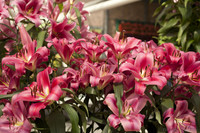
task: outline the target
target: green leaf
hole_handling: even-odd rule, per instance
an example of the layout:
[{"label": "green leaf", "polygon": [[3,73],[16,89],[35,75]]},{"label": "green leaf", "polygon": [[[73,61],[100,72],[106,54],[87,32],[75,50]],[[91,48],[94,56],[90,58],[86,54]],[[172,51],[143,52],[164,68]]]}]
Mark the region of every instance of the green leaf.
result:
[{"label": "green leaf", "polygon": [[174,27],[179,21],[179,19],[175,18],[171,19],[169,21],[164,23],[163,27],[162,27],[158,30],[158,34],[159,33],[167,32],[168,29],[169,31],[169,29]]},{"label": "green leaf", "polygon": [[74,97],[73,98],[75,101],[85,108],[85,109],[87,113],[88,116],[89,114],[88,109],[85,103],[80,100],[73,91],[68,88],[63,88],[61,89],[71,94],[73,94]]},{"label": "green leaf", "polygon": [[97,123],[104,124],[105,124],[105,120],[97,118],[98,117],[91,116],[90,119],[95,122]]},{"label": "green leaf", "polygon": [[74,95],[75,94],[71,89],[67,88],[62,88],[62,90]]},{"label": "green leaf", "polygon": [[183,44],[183,50],[188,51],[189,48],[194,41],[195,40],[189,40],[189,42],[188,40],[186,44]]},{"label": "green leaf", "polygon": [[111,129],[110,128],[109,124],[106,124],[106,125],[103,130],[102,133],[112,133]]},{"label": "green leaf", "polygon": [[14,93],[5,95],[0,95],[0,99],[9,99],[13,97],[11,96],[15,96],[13,95],[20,93],[22,91],[15,91]]},{"label": "green leaf", "polygon": [[50,132],[53,133],[65,133],[65,118],[62,112],[61,112],[57,110],[53,112],[46,118],[46,120],[48,125],[50,129]]},{"label": "green leaf", "polygon": [[70,119],[71,125],[72,123],[72,128],[71,132],[74,133],[80,133],[79,124],[78,126],[79,120],[79,118],[77,113],[74,109],[73,107],[72,107],[68,104],[63,104],[61,107],[66,111]]},{"label": "green leaf", "polygon": [[179,31],[178,33],[178,37],[177,41],[178,39],[178,43],[179,45],[182,39],[182,35],[186,28],[189,26],[190,22],[186,22],[184,25],[180,25]]},{"label": "green leaf", "polygon": [[172,13],[167,13],[165,19],[168,20],[173,19],[175,17],[181,15],[179,13],[175,12],[170,12]]},{"label": "green leaf", "polygon": [[3,113],[2,109],[4,108],[4,105],[0,105],[0,118],[3,114]]},{"label": "green leaf", "polygon": [[196,45],[195,46],[195,47],[198,53],[199,52],[200,54],[200,42]]},{"label": "green leaf", "polygon": [[158,7],[154,12],[153,17],[154,17],[161,11],[162,7],[163,6]]},{"label": "green leaf", "polygon": [[184,0],[184,5],[186,9],[187,7],[187,3],[188,5],[189,0]]},{"label": "green leaf", "polygon": [[196,93],[197,94],[193,93],[193,95],[191,99],[194,106],[196,110],[196,117],[195,115],[196,121],[196,126],[197,132],[200,132],[200,96]]},{"label": "green leaf", "polygon": [[78,28],[74,28],[73,31],[75,32],[69,32],[73,34],[72,35],[77,39],[80,39],[81,38],[81,34],[80,33],[77,29]]},{"label": "green leaf", "polygon": [[162,108],[162,112],[163,112],[170,108],[174,108],[174,104],[173,100],[172,100],[168,98],[169,99],[165,99],[161,102]]},{"label": "green leaf", "polygon": [[74,96],[74,100],[79,104],[85,108],[87,116],[89,116],[89,112],[86,104],[80,100],[77,96]]},{"label": "green leaf", "polygon": [[85,91],[86,95],[87,94],[97,95],[97,93],[95,89],[96,88],[91,87],[87,87]]},{"label": "green leaf", "polygon": [[183,22],[187,20],[185,19],[188,19],[192,14],[192,8],[189,6],[188,5],[186,9],[184,6],[178,6],[178,10],[179,10],[182,16]]},{"label": "green leaf", "polygon": [[155,111],[156,119],[161,126],[162,124],[161,119],[161,115],[159,110],[156,108]]},{"label": "green leaf", "polygon": [[87,120],[86,119],[86,113],[77,106],[75,105],[72,106],[78,111],[78,112],[81,118],[81,120],[83,128],[84,133],[86,133]]},{"label": "green leaf", "polygon": [[58,6],[61,13],[63,9],[63,3],[59,3]]},{"label": "green leaf", "polygon": [[74,9],[75,9],[76,14],[80,28],[81,28],[82,24],[81,19],[81,15],[79,9],[75,7]]},{"label": "green leaf", "polygon": [[28,24],[25,28],[27,32],[36,25],[32,23],[28,23]]},{"label": "green leaf", "polygon": [[123,95],[123,84],[115,84],[113,85],[115,97],[117,101],[117,106],[119,110],[119,116],[121,114],[122,108],[122,100],[121,99]]},{"label": "green leaf", "polygon": [[181,44],[185,44],[187,40],[187,32],[188,31],[184,32],[181,38]]},{"label": "green leaf", "polygon": [[15,71],[15,69],[16,71],[15,66],[7,64],[4,64],[12,70]]},{"label": "green leaf", "polygon": [[[156,18],[156,23],[160,22],[158,21],[161,20],[162,17],[167,13],[170,8],[171,10],[171,5],[169,5],[163,9]],[[163,2],[162,5],[162,6],[166,6],[165,5],[166,2]]]},{"label": "green leaf", "polygon": [[197,42],[200,40],[200,36],[199,35],[200,33],[198,31],[194,31],[194,41]]},{"label": "green leaf", "polygon": [[43,46],[44,38],[45,40],[46,31],[41,31],[38,33],[37,44],[36,50]]}]

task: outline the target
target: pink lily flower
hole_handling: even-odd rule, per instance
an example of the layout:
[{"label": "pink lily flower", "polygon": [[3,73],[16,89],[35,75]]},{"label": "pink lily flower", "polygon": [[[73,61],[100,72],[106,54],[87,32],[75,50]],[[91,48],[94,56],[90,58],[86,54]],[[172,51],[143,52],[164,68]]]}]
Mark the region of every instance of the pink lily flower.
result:
[{"label": "pink lily flower", "polygon": [[[24,62],[20,59],[12,56],[11,57],[7,56],[9,57],[4,57],[2,60],[2,69],[6,72],[7,76],[8,74],[11,78],[12,76],[21,77],[25,72]],[[6,65],[9,65],[14,66],[15,70],[13,70]]]},{"label": "pink lily flower", "polygon": [[[87,19],[86,14],[90,13],[89,12],[85,10],[83,10],[84,4],[83,2],[78,2],[73,6],[77,8],[78,8],[79,12],[80,10],[81,18],[82,22],[83,22]],[[73,8],[70,12],[71,16],[72,21],[73,20],[77,19],[76,13],[74,9]],[[65,11],[68,11],[68,6],[66,6],[70,4],[69,0],[67,4],[66,2],[67,5],[64,6],[67,7],[63,9],[66,14],[67,12]]]},{"label": "pink lily flower", "polygon": [[[11,52],[12,51],[14,46],[16,45],[16,41],[12,40],[15,39],[16,39],[16,34],[7,27],[5,26],[6,25],[10,27],[11,28],[15,31],[16,31],[16,27],[15,27],[12,25],[11,25],[9,20],[7,19],[0,19],[0,23],[3,23],[1,24],[0,25],[0,34],[1,32],[0,37],[0,39],[7,39],[6,44],[5,43],[4,48],[9,52]],[[4,24],[5,24],[5,25],[1,25]]]},{"label": "pink lily flower", "polygon": [[185,131],[193,133],[197,133],[196,128],[195,118],[195,114],[191,111],[188,108],[188,104],[186,100],[181,100],[183,101],[177,101],[175,102],[176,106],[176,108],[175,112],[173,108],[170,108],[164,112],[163,116],[164,118],[164,122],[166,126],[169,133],[183,133]]},{"label": "pink lily flower", "polygon": [[86,88],[89,84],[89,80],[90,76],[92,73],[90,68],[88,67],[87,62],[83,62],[80,66],[80,68],[79,69],[81,70],[76,70],[71,68],[66,68],[63,72],[67,74],[68,79],[70,79],[69,82],[69,88],[70,88],[77,91],[79,87],[81,87]]},{"label": "pink lily flower", "polygon": [[[66,39],[70,42],[74,42],[75,40],[75,39],[69,32],[75,27],[76,23],[74,22],[70,24],[66,23],[68,22],[68,20],[66,17],[63,21],[63,22],[58,23],[55,21],[50,19],[51,23],[51,27],[49,29],[49,35],[47,39],[46,37],[46,41],[49,42],[51,42],[54,38],[61,39],[65,38]],[[49,48],[52,45],[48,45]]]},{"label": "pink lily flower", "polygon": [[[67,81],[68,86],[67,87],[73,90],[77,91],[81,83],[81,77],[80,72],[71,68],[67,68],[62,72],[67,74],[68,83]],[[89,78],[85,77],[84,76],[86,83],[85,81],[85,85],[88,85],[88,80],[87,79]]]},{"label": "pink lily flower", "polygon": [[101,90],[105,88],[108,84],[112,82],[117,83],[122,82],[123,78],[124,77],[120,74],[114,74],[114,72],[116,68],[114,65],[112,65],[102,64],[101,66],[97,67],[96,67],[90,63],[87,63],[86,66],[87,67],[90,69],[91,73],[90,77],[90,81],[91,87],[97,86],[98,89]]},{"label": "pink lily flower", "polygon": [[[177,100],[184,100],[187,96],[187,98],[191,98],[192,96],[192,92],[190,92],[190,88],[186,85],[184,86],[183,84],[182,86],[178,86],[175,90],[174,92],[174,96],[176,99]],[[196,89],[194,86],[193,89]],[[197,91],[198,93],[198,90]]]},{"label": "pink lily flower", "polygon": [[48,18],[53,20],[56,21],[60,13],[60,10],[57,4],[54,8],[53,3],[53,2],[54,1],[50,0],[48,2],[48,9],[47,10]]},{"label": "pink lily flower", "polygon": [[183,53],[182,56],[182,60],[183,62],[179,72],[178,71],[178,76],[181,80],[184,83],[188,83],[186,84],[200,86],[200,61],[198,60],[197,59],[196,53],[194,52],[186,52],[188,53]]},{"label": "pink lily flower", "polygon": [[30,122],[27,118],[27,110],[23,102],[19,102],[14,105],[9,103],[6,103],[5,107],[2,109],[3,113],[3,114],[0,118],[0,132],[3,133],[30,133],[32,126]]},{"label": "pink lily flower", "polygon": [[53,43],[52,43],[58,53],[63,61],[67,64],[69,64],[71,60],[71,57],[74,52],[76,44],[80,42],[81,41],[85,41],[82,39],[80,39],[73,43],[69,43],[69,42],[68,40],[64,38],[65,39],[59,39],[59,40],[56,38],[54,38],[53,41]]},{"label": "pink lily flower", "polygon": [[147,42],[140,42],[138,45],[137,49],[133,49],[133,50],[132,54],[136,54],[135,55],[142,52],[143,53],[148,53],[152,52],[158,48],[157,44],[152,40],[151,40]]},{"label": "pink lily flower", "polygon": [[133,81],[135,82],[135,93],[142,95],[144,95],[145,89],[146,89],[146,85],[156,85],[161,89],[166,85],[167,81],[165,77],[161,75],[159,75],[158,71],[153,70],[156,68],[152,65],[154,65],[154,58],[152,53],[139,53],[136,58],[135,62],[133,63],[126,62],[121,65],[119,70],[121,71],[119,72],[124,72],[128,71],[132,73],[134,76],[132,80]]},{"label": "pink lily flower", "polygon": [[173,44],[171,43],[166,43],[161,45],[164,47],[166,53],[165,54],[167,63],[168,63],[172,70],[173,71],[177,70],[181,65],[182,64],[181,51],[177,50]]},{"label": "pink lily flower", "polygon": [[63,6],[64,4],[63,8],[62,12],[63,11],[65,15],[67,15],[69,11],[71,6],[74,2],[74,0],[67,0],[67,2],[64,2]]},{"label": "pink lily flower", "polygon": [[106,51],[106,47],[104,46],[104,42],[102,41],[100,41],[99,44],[93,44],[89,42],[83,42],[81,43],[81,47],[84,49],[85,53],[84,53],[86,57],[88,57],[91,61],[95,62],[99,60],[100,55]]},{"label": "pink lily flower", "polygon": [[0,16],[1,20],[3,18],[8,18],[9,17],[8,6],[6,5],[4,0],[0,0]]},{"label": "pink lily flower", "polygon": [[32,104],[31,103],[29,110],[29,117],[34,118],[39,118],[41,117],[39,111],[42,109],[46,108],[46,106],[54,102],[54,101],[58,101],[63,92],[60,87],[59,84],[64,83],[64,80],[62,76],[61,77],[57,77],[54,79],[53,80],[51,85],[50,83],[49,74],[53,73],[52,72],[52,68],[48,67],[43,71],[37,74],[37,82],[33,82],[29,87],[25,87],[25,90],[18,94],[14,95],[12,99],[12,103],[14,104],[20,101],[28,101],[37,102]]},{"label": "pink lily flower", "polygon": [[89,31],[89,26],[84,24],[84,22],[82,22],[81,29],[79,25],[77,28],[79,31],[81,35],[81,37],[87,40],[91,41],[95,39],[96,35],[92,32]]},{"label": "pink lily flower", "polygon": [[2,74],[0,78],[0,95],[5,95],[13,92],[13,91],[18,89],[20,84],[19,79],[19,77],[7,75],[7,73],[3,70]]},{"label": "pink lily flower", "polygon": [[120,34],[118,31],[113,39],[110,35],[106,34],[104,36],[108,42],[106,43],[105,43],[108,47],[112,49],[112,53],[113,52],[115,57],[117,58],[115,59],[122,59],[126,55],[132,50],[137,47],[137,45],[142,41],[133,37],[128,37],[126,41],[122,40],[120,40]]},{"label": "pink lily flower", "polygon": [[24,27],[25,26],[21,26],[20,28],[19,26],[20,31],[21,41],[23,45],[23,47],[21,51],[17,54],[16,53],[16,57],[17,57],[22,60],[25,64],[25,68],[31,71],[33,71],[37,68],[41,66],[40,64],[43,62],[47,61],[48,59],[48,57],[50,53],[49,49],[48,49],[45,47],[40,47],[35,53],[35,49],[37,45],[37,43],[34,39],[34,41],[31,40],[31,38]]},{"label": "pink lily flower", "polygon": [[136,94],[134,94],[130,95],[127,99],[123,100],[122,98],[123,103],[122,110],[121,114],[119,114],[119,111],[117,106],[116,103],[117,102],[115,98],[114,94],[108,94],[105,99],[103,103],[107,105],[109,108],[114,114],[111,114],[108,118],[109,123],[111,127],[117,128],[119,125],[121,123],[125,131],[139,131],[143,125],[143,123],[145,116],[139,113],[142,110],[146,103],[147,99],[145,96],[140,96]]},{"label": "pink lily flower", "polygon": [[15,20],[16,23],[18,23],[23,20],[25,19],[29,19],[31,22],[35,23],[35,24],[37,27],[41,24],[39,16],[46,16],[44,12],[40,11],[41,8],[43,4],[43,0],[16,0],[15,2],[17,6],[19,12],[16,17]]}]

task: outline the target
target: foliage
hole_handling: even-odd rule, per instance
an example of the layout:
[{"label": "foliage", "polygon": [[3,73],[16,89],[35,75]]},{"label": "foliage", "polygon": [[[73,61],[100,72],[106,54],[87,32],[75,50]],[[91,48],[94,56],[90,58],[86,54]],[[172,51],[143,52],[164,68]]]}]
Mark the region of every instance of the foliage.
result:
[{"label": "foliage", "polygon": [[200,32],[200,13],[199,15],[200,9],[200,2],[197,0],[168,0],[166,1],[161,3],[161,5],[155,10],[154,15],[155,17],[156,15],[156,21],[159,25],[160,26],[160,30],[158,32],[159,35],[158,38],[160,44],[168,42],[170,42],[174,44],[182,50],[185,51],[196,51],[200,52],[200,40],[199,36]]},{"label": "foliage", "polygon": [[88,27],[85,23],[87,11],[83,10],[83,3],[70,0],[57,0],[53,1],[31,0],[9,1],[1,0],[0,11],[1,22],[0,27],[1,59],[0,92],[0,132],[5,132],[14,133],[18,132],[29,133],[63,133],[67,132],[78,133],[87,133],[101,131],[104,133],[145,132],[146,129],[149,132],[200,132],[200,126],[199,120],[200,112],[200,96],[200,54],[197,52],[185,52],[178,49],[171,43],[165,43],[159,46],[152,41],[143,42],[139,39],[132,37],[125,38],[124,36],[117,32],[114,38],[107,34],[101,35],[97,35],[89,31]]}]

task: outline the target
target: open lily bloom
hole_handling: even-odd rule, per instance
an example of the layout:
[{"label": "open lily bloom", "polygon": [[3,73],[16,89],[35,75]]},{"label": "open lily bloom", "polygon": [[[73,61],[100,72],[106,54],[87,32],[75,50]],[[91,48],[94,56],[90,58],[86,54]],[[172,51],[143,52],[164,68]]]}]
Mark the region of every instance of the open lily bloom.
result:
[{"label": "open lily bloom", "polygon": [[109,48],[111,48],[114,54],[114,55],[117,59],[121,59],[126,55],[132,50],[135,48],[137,48],[137,45],[142,41],[133,37],[132,38],[128,38],[125,40],[121,39],[123,40],[120,40],[120,34],[118,31],[113,39],[110,35],[106,34],[104,36],[108,42],[104,44],[106,44]]},{"label": "open lily bloom", "polygon": [[53,41],[53,45],[63,61],[67,64],[71,63],[70,62],[71,57],[74,51],[74,44],[70,44],[66,39],[59,39],[59,40],[56,38],[54,38]]},{"label": "open lily bloom", "polygon": [[38,43],[34,40],[33,42],[31,38],[24,27],[25,26],[21,26],[20,28],[19,26],[20,31],[21,41],[23,45],[22,51],[21,49],[20,52],[16,54],[17,58],[22,60],[25,64],[25,68],[29,70],[33,71],[37,68],[41,66],[41,63],[48,60],[48,57],[50,53],[49,49],[48,49],[45,47],[41,47],[36,51],[35,51],[37,44]]},{"label": "open lily bloom", "polygon": [[191,111],[188,108],[188,104],[186,100],[181,100],[183,101],[177,101],[175,102],[176,106],[176,110],[172,109],[174,108],[169,108],[169,109],[165,111],[163,115],[165,124],[169,133],[183,133],[185,131],[193,133],[194,133],[198,132],[196,131],[195,114]]},{"label": "open lily bloom", "polygon": [[[94,62],[99,60],[99,56],[104,52],[106,51],[106,47],[104,46],[104,42],[100,40],[100,41],[99,44],[95,44],[88,42],[83,42],[81,43],[81,47],[84,49],[85,53],[84,53],[86,57],[87,57],[92,61]],[[100,39],[100,37],[98,38]]]},{"label": "open lily bloom", "polygon": [[[70,42],[74,42],[75,40],[75,39],[70,33],[71,30],[75,27],[76,23],[74,22],[70,24],[68,24],[68,20],[66,17],[62,22],[58,23],[55,21],[50,19],[51,23],[51,27],[49,29],[49,35],[47,39],[46,37],[46,41],[49,42],[51,42],[54,38],[61,39],[65,38]],[[48,45],[49,48],[52,45]]]},{"label": "open lily bloom", "polygon": [[173,44],[171,43],[165,43],[161,45],[165,50],[165,54],[167,63],[168,63],[172,70],[173,71],[177,70],[181,65],[182,58],[181,57],[181,51],[177,50]]},{"label": "open lily bloom", "polygon": [[128,97],[127,99],[123,100],[123,105],[121,114],[119,114],[119,110],[116,104],[117,100],[115,98],[114,94],[108,94],[105,99],[104,102],[114,114],[111,114],[108,118],[109,123],[111,127],[117,128],[119,125],[121,123],[125,131],[139,131],[143,125],[144,118],[145,116],[139,113],[142,110],[146,103],[147,99],[146,97],[140,96],[136,94],[134,94]]},{"label": "open lily bloom", "polygon": [[[4,46],[5,49],[9,52],[11,52],[14,48],[15,44],[16,46],[16,41],[12,40],[16,38],[16,35],[13,31],[15,31],[16,33],[16,27],[13,26],[8,19],[4,18],[2,19],[0,19],[0,24],[1,22],[0,27],[1,34],[0,35],[0,39],[8,39],[5,45]],[[13,30],[12,32],[11,29]],[[1,16],[1,12],[0,14]]]},{"label": "open lily bloom", "polygon": [[27,110],[23,102],[22,101],[15,104],[15,105],[8,103],[6,103],[5,107],[2,109],[3,113],[3,114],[0,118],[0,132],[3,133],[30,133],[31,129],[32,129],[32,125],[31,124],[27,118]]},{"label": "open lily bloom", "polygon": [[[69,88],[73,90],[76,90],[77,91],[81,83],[80,79],[81,77],[81,76],[80,72],[71,68],[67,68],[62,72],[67,74],[67,78],[68,82],[67,83]],[[88,80],[87,79],[89,78],[85,77],[84,76],[84,80],[83,85],[85,82],[86,86],[88,84]]]},{"label": "open lily bloom", "polygon": [[8,6],[6,5],[4,0],[0,0],[0,4],[1,2],[0,7],[0,18],[3,19],[1,18],[5,18],[9,17],[9,13],[7,9],[8,9]]},{"label": "open lily bloom", "polygon": [[[20,59],[15,57],[11,57],[7,56],[9,57],[4,57],[2,60],[2,68],[9,76],[13,75],[11,76],[15,76],[19,77],[22,76],[25,72],[24,66],[24,62]],[[13,70],[9,67],[7,66],[9,65],[14,66],[15,70]]]},{"label": "open lily bloom", "polygon": [[17,103],[19,101],[28,101],[37,102],[32,104],[31,103],[29,110],[29,117],[36,118],[40,117],[40,115],[39,111],[42,109],[46,108],[47,105],[52,103],[53,101],[57,101],[63,93],[59,85],[61,83],[65,81],[62,78],[58,77],[54,79],[53,80],[51,85],[50,83],[49,74],[52,73],[52,68],[48,67],[43,71],[37,74],[37,82],[33,82],[29,87],[25,87],[25,90],[18,94],[13,96],[12,101],[13,103]]},{"label": "open lily bloom", "polygon": [[29,19],[31,22],[35,23],[36,26],[39,26],[41,22],[40,21],[39,15],[40,16],[45,16],[45,13],[41,11],[40,10],[43,4],[43,0],[17,0],[15,1],[19,12],[16,17],[15,19],[16,23],[17,23],[25,19]]},{"label": "open lily bloom", "polygon": [[75,48],[77,44],[78,43],[82,41],[84,41],[84,39],[80,39],[73,43],[70,43],[66,38],[60,39],[55,38],[51,41],[53,41],[52,43],[56,50],[60,56],[63,62],[67,64],[69,64],[71,60],[71,57],[74,52]]},{"label": "open lily bloom", "polygon": [[47,10],[48,18],[52,19],[52,20],[56,21],[60,13],[60,11],[58,6],[57,4],[55,8],[53,5],[53,1],[51,0],[46,1],[48,2],[48,6]]},{"label": "open lily bloom", "polygon": [[89,26],[84,24],[84,23],[83,21],[80,29],[80,26],[76,28],[79,30],[79,31],[81,35],[81,37],[86,39],[87,40],[91,40],[95,39],[96,36],[95,33],[94,33],[90,31],[89,30]]},{"label": "open lily bloom", "polygon": [[181,78],[182,82],[185,83],[192,85],[200,86],[200,61],[197,60],[197,56],[196,53],[192,52],[186,52],[188,53],[183,53],[183,63],[180,69],[180,71],[178,75],[179,78]]},{"label": "open lily bloom", "polygon": [[121,82],[123,80],[123,76],[120,74],[114,74],[114,72],[116,68],[116,66],[112,65],[104,64],[100,66],[97,67],[89,63],[87,63],[86,66],[87,67],[91,70],[90,81],[91,87],[97,86],[98,89],[101,90],[105,88],[109,83],[114,82],[114,83]]},{"label": "open lily bloom", "polygon": [[135,81],[135,91],[137,94],[144,95],[144,93],[146,89],[146,85],[156,85],[161,89],[166,85],[167,81],[165,77],[158,74],[158,72],[154,73],[154,58],[152,53],[141,53],[139,54],[138,54],[134,63],[126,62],[122,64],[119,70],[121,71],[119,72],[124,72],[128,71],[132,73],[133,76],[134,74],[132,81]]},{"label": "open lily bloom", "polygon": [[1,76],[0,79],[0,95],[5,95],[9,93],[12,93],[12,91],[17,90],[19,87],[20,82],[19,81],[19,77],[13,76],[8,75],[5,71],[3,71]]},{"label": "open lily bloom", "polygon": [[[79,9],[81,16],[81,20],[84,21],[87,19],[86,16],[86,14],[90,13],[89,12],[85,10],[83,10],[84,5],[83,2],[78,2],[73,6]],[[71,17],[72,18],[70,19],[75,20],[77,17],[75,9],[73,9],[70,11]],[[71,4],[69,2],[66,4]],[[65,7],[64,10],[65,11],[66,11]]]}]

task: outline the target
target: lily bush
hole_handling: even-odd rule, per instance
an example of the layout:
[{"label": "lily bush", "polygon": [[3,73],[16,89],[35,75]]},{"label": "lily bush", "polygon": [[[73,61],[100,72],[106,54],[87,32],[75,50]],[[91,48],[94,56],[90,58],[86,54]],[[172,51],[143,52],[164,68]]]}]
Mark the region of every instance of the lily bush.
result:
[{"label": "lily bush", "polygon": [[40,0],[0,0],[1,3],[0,8],[1,67],[0,84],[0,106],[1,110],[0,125],[0,132],[17,133],[63,133],[67,132],[80,133],[86,133],[99,131],[104,133],[119,132],[165,132],[178,133],[189,132],[194,133],[200,131],[200,54],[195,52],[184,52],[178,49],[171,43],[165,43],[158,46],[154,41],[145,41],[132,37],[125,38],[123,35],[117,32],[114,38],[107,34],[102,35],[90,32],[86,23],[88,12],[83,10],[83,3],[70,0],[50,0],[46,1]]}]

